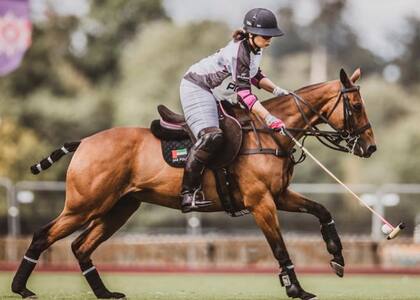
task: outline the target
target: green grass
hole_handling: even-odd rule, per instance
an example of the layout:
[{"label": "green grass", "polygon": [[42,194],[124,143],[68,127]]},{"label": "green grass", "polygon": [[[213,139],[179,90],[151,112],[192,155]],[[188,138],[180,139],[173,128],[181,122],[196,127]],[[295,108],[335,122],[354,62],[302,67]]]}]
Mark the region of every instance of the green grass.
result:
[{"label": "green grass", "polygon": [[[103,274],[103,280],[110,290],[124,292],[129,299],[156,300],[164,299],[177,300],[191,299],[208,300],[275,300],[288,299],[278,281],[276,275],[255,275],[197,274],[109,274]],[[301,275],[300,279],[301,283],[306,290],[316,294],[321,300],[362,300],[373,299],[388,300],[392,299],[399,300],[409,300],[420,299],[420,277],[412,276],[393,276],[389,275],[383,276],[371,275],[361,276],[349,275],[342,279],[328,275]],[[35,273],[31,278],[27,287],[37,293],[40,299],[96,299],[80,274],[73,273]],[[20,299],[10,292],[10,284],[13,274],[8,272],[0,273],[0,299]]]}]

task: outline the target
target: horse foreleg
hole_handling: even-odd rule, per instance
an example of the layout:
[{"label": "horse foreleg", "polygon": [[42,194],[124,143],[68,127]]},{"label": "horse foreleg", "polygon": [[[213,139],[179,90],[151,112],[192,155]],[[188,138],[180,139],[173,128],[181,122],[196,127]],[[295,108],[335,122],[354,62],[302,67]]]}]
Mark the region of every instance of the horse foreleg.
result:
[{"label": "horse foreleg", "polygon": [[267,194],[258,203],[250,207],[252,213],[257,224],[264,234],[272,250],[275,257],[279,263],[282,272],[279,275],[281,284],[286,288],[286,292],[289,297],[303,299],[303,300],[316,299],[316,296],[303,290],[299,282],[295,273],[294,266],[291,261],[280,231],[279,221],[278,220],[276,206],[271,195]]},{"label": "horse foreleg", "polygon": [[91,255],[98,246],[114,234],[140,206],[140,201],[128,197],[124,197],[118,201],[112,209],[103,216],[93,221],[89,226],[71,245],[72,250],[78,261],[83,275],[84,275],[89,285],[97,298],[106,299],[124,299],[126,295],[116,292],[110,292],[105,286],[100,277],[98,272],[92,262]]},{"label": "horse foreleg", "polygon": [[83,226],[88,220],[88,216],[81,214],[65,213],[67,212],[61,214],[58,218],[53,221],[34,233],[32,241],[24,256],[14,277],[12,283],[12,291],[22,296],[22,298],[35,298],[36,296],[33,292],[26,288],[27,281],[33,270],[42,252],[51,246],[54,242],[67,236]]},{"label": "horse foreleg", "polygon": [[300,194],[288,189],[283,193],[280,196],[276,204],[279,210],[312,214],[318,218],[320,223],[322,236],[326,244],[327,250],[334,257],[330,262],[332,268],[339,277],[343,277],[344,273],[344,258],[342,254],[342,244],[336,229],[335,224],[329,211],[322,205],[306,198]]}]

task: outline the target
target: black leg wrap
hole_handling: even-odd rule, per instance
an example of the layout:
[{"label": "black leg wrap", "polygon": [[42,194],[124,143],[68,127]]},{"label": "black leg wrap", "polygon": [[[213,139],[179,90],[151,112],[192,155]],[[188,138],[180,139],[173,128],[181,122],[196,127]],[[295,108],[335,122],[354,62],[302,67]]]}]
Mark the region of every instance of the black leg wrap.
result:
[{"label": "black leg wrap", "polygon": [[36,259],[32,259],[32,258],[28,256],[28,250],[25,256],[28,258],[23,258],[15,275],[12,282],[11,288],[13,292],[18,294],[22,296],[22,298],[36,298],[36,294],[26,288],[27,281],[29,277],[36,265]]},{"label": "black leg wrap", "polygon": [[289,266],[284,267],[282,271],[279,275],[280,282],[282,286],[286,288],[286,292],[288,297],[294,298],[298,298],[304,300],[313,300],[317,299],[315,295],[307,292],[301,287],[299,282],[296,276],[293,265],[289,265]]},{"label": "black leg wrap", "polygon": [[322,236],[326,244],[328,252],[335,257],[330,261],[330,265],[339,278],[344,276],[344,267],[345,265],[344,258],[342,255],[342,245],[335,226],[334,221],[330,221],[332,222],[325,224],[321,224],[321,230]]},{"label": "black leg wrap", "polygon": [[332,222],[325,224],[321,224],[321,230],[322,236],[326,244],[328,252],[333,255],[340,254],[343,248],[342,247],[341,241],[338,235],[335,225],[334,221],[330,221]]},{"label": "black leg wrap", "polygon": [[110,292],[105,286],[100,277],[98,272],[94,266],[91,260],[85,262],[79,262],[82,273],[85,277],[89,285],[97,298],[104,299],[125,299],[125,295],[121,293],[115,292]]}]

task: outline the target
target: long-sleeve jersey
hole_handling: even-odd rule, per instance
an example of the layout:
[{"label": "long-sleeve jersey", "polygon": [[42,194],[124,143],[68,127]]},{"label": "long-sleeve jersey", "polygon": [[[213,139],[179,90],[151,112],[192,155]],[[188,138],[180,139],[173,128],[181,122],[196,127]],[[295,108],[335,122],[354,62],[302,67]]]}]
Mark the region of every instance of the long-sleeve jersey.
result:
[{"label": "long-sleeve jersey", "polygon": [[237,92],[251,89],[251,80],[254,79],[257,84],[260,79],[264,77],[259,67],[262,55],[262,50],[256,53],[254,53],[246,40],[242,40],[236,42],[232,40],[223,48],[219,50],[214,54],[201,60],[190,67],[183,78],[207,90],[211,91],[217,100],[226,100],[235,102],[233,95]]}]

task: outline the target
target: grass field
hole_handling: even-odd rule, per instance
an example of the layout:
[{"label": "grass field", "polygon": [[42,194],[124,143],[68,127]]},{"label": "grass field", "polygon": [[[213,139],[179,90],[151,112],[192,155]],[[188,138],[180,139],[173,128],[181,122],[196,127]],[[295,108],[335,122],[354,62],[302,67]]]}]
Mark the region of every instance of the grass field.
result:
[{"label": "grass field", "polygon": [[[227,275],[217,274],[137,274],[120,273],[114,274],[108,273],[103,275],[103,280],[111,290],[123,292],[127,295],[128,299],[157,300],[163,299],[178,300],[190,299],[209,300],[277,300],[288,299],[276,276],[272,275],[232,274]],[[306,290],[316,294],[321,300],[354,300],[381,299],[409,300],[420,299],[420,276],[370,275],[363,276],[359,275],[349,275],[342,279],[327,275],[300,275],[301,282]],[[81,275],[74,273],[36,273],[29,281],[28,287],[38,294],[39,299],[95,299]],[[10,290],[10,284],[13,273],[3,271],[0,275],[0,299],[20,299],[12,294]]]}]

